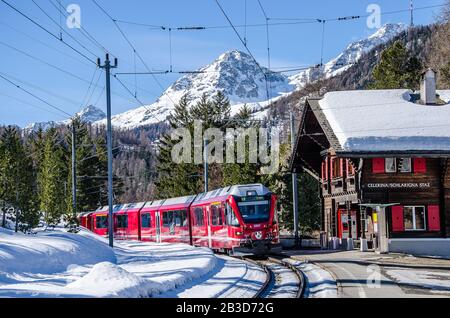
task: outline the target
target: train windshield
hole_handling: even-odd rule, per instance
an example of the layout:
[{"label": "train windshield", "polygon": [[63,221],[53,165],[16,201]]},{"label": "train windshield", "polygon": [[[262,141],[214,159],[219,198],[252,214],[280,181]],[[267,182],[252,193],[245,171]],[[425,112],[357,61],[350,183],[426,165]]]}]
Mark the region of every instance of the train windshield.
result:
[{"label": "train windshield", "polygon": [[240,202],[238,202],[239,211],[245,223],[256,223],[265,222],[269,221],[270,215],[270,202],[266,197],[262,200],[259,198],[241,198]]}]

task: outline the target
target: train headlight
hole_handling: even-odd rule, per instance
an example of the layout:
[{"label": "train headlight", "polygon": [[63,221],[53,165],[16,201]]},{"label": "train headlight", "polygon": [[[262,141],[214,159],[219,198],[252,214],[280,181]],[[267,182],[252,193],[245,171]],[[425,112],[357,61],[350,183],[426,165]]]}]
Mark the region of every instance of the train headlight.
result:
[{"label": "train headlight", "polygon": [[243,233],[239,231],[237,231],[236,234],[237,236],[241,236]]}]

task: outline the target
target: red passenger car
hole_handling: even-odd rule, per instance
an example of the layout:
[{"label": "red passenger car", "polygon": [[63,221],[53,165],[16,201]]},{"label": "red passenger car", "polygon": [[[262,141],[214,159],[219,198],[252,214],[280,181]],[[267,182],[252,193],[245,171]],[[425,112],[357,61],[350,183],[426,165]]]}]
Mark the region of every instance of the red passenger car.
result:
[{"label": "red passenger car", "polygon": [[108,210],[109,210],[108,206],[103,206],[105,207],[101,207],[95,211],[90,214],[91,224],[92,228],[91,231],[101,236],[106,237],[108,234]]},{"label": "red passenger car", "polygon": [[141,229],[140,212],[146,202],[142,202],[140,203],[133,203],[115,206],[113,210],[114,220],[114,236],[116,239],[141,240]]},{"label": "red passenger car", "polygon": [[[198,246],[208,247],[214,250],[237,254],[241,253],[262,254],[281,251],[276,212],[276,196],[260,183],[249,185],[235,185],[196,195],[162,200],[114,206],[114,234],[116,239],[132,239],[153,242],[186,243]],[[80,215],[81,225],[102,236],[106,236],[108,232],[108,207],[103,207],[94,212],[85,220],[85,215]]]},{"label": "red passenger car", "polygon": [[237,185],[219,189],[198,195],[191,206],[193,244],[199,246],[206,246],[216,250],[231,252],[235,254],[263,254],[282,251],[279,240],[276,212],[276,197],[267,188],[260,184]]}]

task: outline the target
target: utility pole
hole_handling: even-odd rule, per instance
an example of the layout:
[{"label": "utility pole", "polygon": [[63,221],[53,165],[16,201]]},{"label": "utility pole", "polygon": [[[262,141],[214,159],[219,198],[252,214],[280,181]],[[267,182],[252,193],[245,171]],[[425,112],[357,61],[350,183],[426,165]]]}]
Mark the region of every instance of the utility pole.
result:
[{"label": "utility pole", "polygon": [[76,130],[73,119],[72,121],[72,200],[73,216],[76,217],[76,210],[77,206],[76,197],[77,190],[76,169]]},{"label": "utility pole", "polygon": [[205,136],[203,140],[204,158],[204,190],[207,194],[209,185],[208,184],[208,168],[209,170],[208,163],[208,140]]},{"label": "utility pole", "polygon": [[108,223],[109,246],[113,248],[113,186],[112,163],[112,135],[111,112],[111,101],[110,78],[110,70],[113,68],[117,68],[117,57],[114,61],[114,65],[111,65],[109,58],[109,54],[106,54],[105,64],[102,66],[99,58],[97,61],[98,67],[104,69],[106,74],[106,90],[107,112],[107,143],[108,165],[108,206],[109,204]]},{"label": "utility pole", "polygon": [[413,15],[414,11],[413,0],[410,0],[410,26],[411,28],[414,27],[414,19]]},{"label": "utility pole", "polygon": [[[292,173],[292,190],[293,202],[294,224],[294,228],[295,246],[297,247],[299,244],[299,221],[298,198],[297,177],[297,173]],[[293,114],[294,109],[292,107],[290,114],[290,119],[291,141],[291,147],[292,155],[294,155],[295,139],[295,135],[294,112]]]}]

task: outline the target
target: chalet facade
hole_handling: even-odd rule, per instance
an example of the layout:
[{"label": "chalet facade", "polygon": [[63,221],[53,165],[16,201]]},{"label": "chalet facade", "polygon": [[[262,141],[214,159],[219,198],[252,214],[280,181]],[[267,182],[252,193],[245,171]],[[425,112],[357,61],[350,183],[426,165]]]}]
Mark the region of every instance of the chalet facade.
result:
[{"label": "chalet facade", "polygon": [[[304,170],[316,178],[321,183],[322,213],[322,230],[330,240],[367,239],[370,246],[382,229],[386,236],[390,251],[427,255],[450,255],[450,91],[433,91],[433,87],[422,87],[422,91],[426,91],[426,102],[420,95],[408,90],[380,90],[329,92],[321,99],[309,98],[302,112],[302,118],[291,163],[291,171],[296,172]],[[428,85],[434,73],[424,73],[424,85]],[[386,206],[382,221],[379,216],[380,211],[373,206]]]}]

